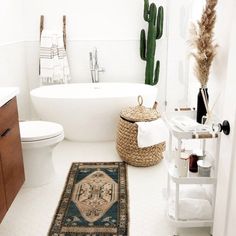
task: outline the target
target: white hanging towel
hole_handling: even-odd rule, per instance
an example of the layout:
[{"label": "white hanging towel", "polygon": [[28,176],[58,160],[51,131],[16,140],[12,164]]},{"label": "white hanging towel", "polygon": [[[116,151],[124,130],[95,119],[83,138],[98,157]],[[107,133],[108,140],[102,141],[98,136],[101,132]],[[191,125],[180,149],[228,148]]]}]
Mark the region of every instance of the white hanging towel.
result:
[{"label": "white hanging towel", "polygon": [[151,146],[167,141],[169,133],[167,128],[164,122],[161,118],[157,119],[158,120],[147,122],[136,122],[136,123],[138,126],[138,132],[137,139],[138,147],[142,148]]},{"label": "white hanging towel", "polygon": [[40,78],[41,82],[43,85],[50,84],[54,84],[67,83],[71,80],[67,57],[64,45],[63,38],[63,32],[56,32],[47,30],[43,30],[41,35],[40,52]]}]

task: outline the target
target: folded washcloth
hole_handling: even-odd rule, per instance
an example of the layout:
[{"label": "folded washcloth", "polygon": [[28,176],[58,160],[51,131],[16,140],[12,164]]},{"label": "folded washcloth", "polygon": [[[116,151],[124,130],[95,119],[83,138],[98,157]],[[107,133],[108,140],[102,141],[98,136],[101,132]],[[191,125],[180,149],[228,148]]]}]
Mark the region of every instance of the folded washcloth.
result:
[{"label": "folded washcloth", "polygon": [[167,140],[168,138],[169,133],[167,128],[164,122],[161,118],[157,119],[158,120],[147,122],[136,122],[136,123],[138,126],[138,133],[137,137],[138,147],[142,148],[152,146],[158,144]]},{"label": "folded washcloth", "polygon": [[[185,198],[179,200],[179,217],[177,217],[181,220],[208,220],[212,219],[213,214],[212,207],[209,201],[204,199],[197,199]],[[170,201],[169,214],[172,218],[175,218],[175,202],[173,199]]]},{"label": "folded washcloth", "polygon": [[43,30],[42,32],[40,46],[40,77],[42,84],[49,84],[68,83],[70,80],[70,74],[67,57],[64,45],[63,38],[63,33],[61,32],[56,32],[47,30]]}]

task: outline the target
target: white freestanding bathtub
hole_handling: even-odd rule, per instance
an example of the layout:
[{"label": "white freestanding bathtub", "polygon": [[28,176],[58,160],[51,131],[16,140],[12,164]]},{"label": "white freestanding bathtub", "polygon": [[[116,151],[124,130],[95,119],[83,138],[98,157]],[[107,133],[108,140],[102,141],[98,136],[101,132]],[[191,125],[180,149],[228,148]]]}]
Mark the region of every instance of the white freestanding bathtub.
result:
[{"label": "white freestanding bathtub", "polygon": [[153,86],[135,83],[75,83],[73,84],[68,84],[45,86],[31,90],[30,94],[34,108],[40,119],[59,123],[64,127],[65,137],[70,140],[75,141],[82,141],[86,142],[97,141],[109,141],[115,139],[117,123],[121,109],[129,106],[133,106],[137,105],[137,98],[139,94],[143,96],[145,106],[152,107],[157,95],[157,88]]}]

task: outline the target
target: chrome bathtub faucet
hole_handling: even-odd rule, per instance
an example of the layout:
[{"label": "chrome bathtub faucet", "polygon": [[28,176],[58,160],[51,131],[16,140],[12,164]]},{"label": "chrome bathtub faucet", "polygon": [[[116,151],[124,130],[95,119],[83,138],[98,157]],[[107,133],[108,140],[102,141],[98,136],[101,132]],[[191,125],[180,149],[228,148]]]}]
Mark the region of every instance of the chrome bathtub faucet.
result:
[{"label": "chrome bathtub faucet", "polygon": [[99,72],[103,72],[105,71],[104,68],[100,67],[98,63],[97,48],[94,48],[93,52],[89,52],[90,68],[90,70],[93,84],[94,83],[98,83],[99,81]]}]

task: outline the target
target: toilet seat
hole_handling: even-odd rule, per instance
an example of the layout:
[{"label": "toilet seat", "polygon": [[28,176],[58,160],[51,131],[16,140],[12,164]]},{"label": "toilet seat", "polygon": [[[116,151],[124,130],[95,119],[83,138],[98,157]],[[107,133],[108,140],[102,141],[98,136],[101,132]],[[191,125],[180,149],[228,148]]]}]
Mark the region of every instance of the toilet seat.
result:
[{"label": "toilet seat", "polygon": [[22,121],[24,122],[20,122],[20,130],[21,142],[38,142],[54,138],[58,136],[64,136],[63,127],[59,124],[53,122],[43,121]]}]

